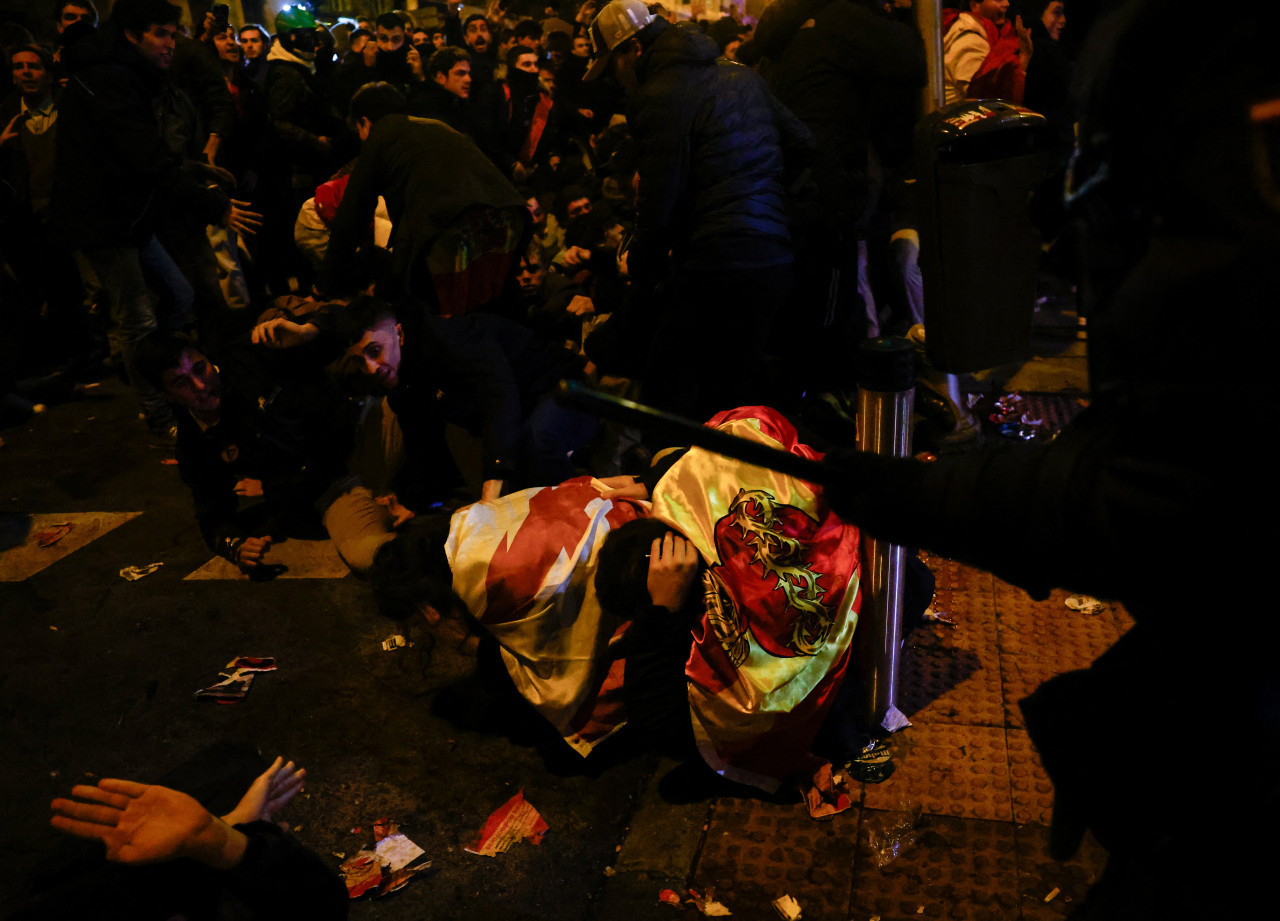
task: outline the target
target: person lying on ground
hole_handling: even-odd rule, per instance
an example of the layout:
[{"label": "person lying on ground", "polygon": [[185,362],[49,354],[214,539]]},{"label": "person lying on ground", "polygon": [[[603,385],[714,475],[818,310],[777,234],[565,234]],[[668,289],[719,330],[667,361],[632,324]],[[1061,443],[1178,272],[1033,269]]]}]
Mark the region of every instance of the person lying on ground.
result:
[{"label": "person lying on ground", "polygon": [[331,500],[330,489],[345,478],[352,442],[353,421],[346,399],[325,381],[318,367],[310,374],[305,362],[266,362],[270,352],[241,343],[224,351],[220,368],[192,340],[180,334],[159,331],[146,336],[138,345],[138,369],[178,410],[177,459],[181,476],[191,491],[202,536],[211,549],[249,573],[262,572],[273,541],[288,536],[322,538],[321,513]]},{"label": "person lying on ground", "polygon": [[[697,754],[713,771],[730,780],[773,792],[790,778],[810,776],[822,763],[813,746],[847,758],[866,741],[850,724],[842,690],[861,601],[858,530],[832,514],[819,487],[693,449],[672,456],[651,486],[628,477],[601,481],[582,476],[554,487],[530,489],[458,510],[447,523],[440,516],[411,522],[379,550],[370,574],[381,613],[398,620],[423,616],[434,625],[470,623],[495,639],[503,670],[519,694],[583,757],[629,722],[643,739],[676,754]],[[783,417],[761,406],[720,414],[708,424],[815,458]]]}]

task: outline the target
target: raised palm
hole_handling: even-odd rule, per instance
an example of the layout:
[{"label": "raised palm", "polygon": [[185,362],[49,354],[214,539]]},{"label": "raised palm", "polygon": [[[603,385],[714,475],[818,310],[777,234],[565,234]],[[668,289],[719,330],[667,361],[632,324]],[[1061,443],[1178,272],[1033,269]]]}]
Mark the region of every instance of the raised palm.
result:
[{"label": "raised palm", "polygon": [[80,837],[100,840],[105,844],[107,858],[115,862],[130,864],[145,864],[186,856],[188,843],[197,840],[215,819],[199,802],[186,794],[164,787],[116,779],[102,779],[97,786],[78,785],[71,791],[76,800],[55,799],[51,805],[54,815],[51,824],[56,828]]}]

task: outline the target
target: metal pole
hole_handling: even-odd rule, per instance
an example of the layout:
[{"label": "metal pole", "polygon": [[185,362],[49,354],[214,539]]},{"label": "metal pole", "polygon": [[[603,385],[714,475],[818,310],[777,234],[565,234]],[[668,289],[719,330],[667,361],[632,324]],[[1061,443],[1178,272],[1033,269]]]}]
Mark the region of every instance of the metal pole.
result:
[{"label": "metal pole", "polygon": [[[906,718],[896,707],[899,656],[902,639],[902,603],[905,572],[905,551],[901,546],[863,536],[863,595],[857,647],[860,680],[863,689],[862,714],[863,725],[893,732],[908,724]],[[898,457],[910,457],[915,378],[913,343],[903,338],[883,337],[861,343],[858,403],[858,449],[863,452]]]},{"label": "metal pole", "polygon": [[917,0],[915,7],[917,11],[917,24],[924,42],[928,71],[928,82],[923,93],[922,114],[928,115],[942,106],[945,98],[944,79],[944,60],[942,48],[942,0]]}]

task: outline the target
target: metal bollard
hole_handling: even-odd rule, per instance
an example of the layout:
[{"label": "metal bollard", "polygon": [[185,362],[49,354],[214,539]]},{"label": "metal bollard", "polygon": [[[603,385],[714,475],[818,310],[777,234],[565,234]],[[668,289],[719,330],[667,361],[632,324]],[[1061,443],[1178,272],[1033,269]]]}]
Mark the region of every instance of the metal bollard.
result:
[{"label": "metal bollard", "polygon": [[[857,658],[863,694],[860,717],[863,725],[893,732],[909,724],[906,718],[896,707],[899,656],[902,637],[902,607],[905,572],[905,552],[904,547],[863,536],[863,601],[858,631]],[[894,337],[882,337],[861,343],[858,402],[858,450],[897,457],[910,456],[915,379],[915,346],[907,339]]]}]

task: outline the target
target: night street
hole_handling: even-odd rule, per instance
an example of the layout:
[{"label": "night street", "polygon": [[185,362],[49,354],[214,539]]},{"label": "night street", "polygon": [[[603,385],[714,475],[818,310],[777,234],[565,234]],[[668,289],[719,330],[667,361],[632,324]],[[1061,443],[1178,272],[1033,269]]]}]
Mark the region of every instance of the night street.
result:
[{"label": "night street", "polygon": [[[148,446],[125,387],[109,379],[89,396],[5,430],[0,466],[5,516],[0,595],[9,650],[0,685],[7,728],[3,769],[6,914],[41,860],[80,846],[48,828],[48,801],[88,778],[111,776],[153,781],[219,740],[237,742],[293,759],[309,771],[306,789],[283,813],[299,839],[334,867],[373,842],[373,821],[390,816],[433,863],[397,894],[352,902],[353,918],[669,918],[679,910],[657,900],[662,889],[712,891],[738,918],[773,918],[772,900],[789,893],[809,918],[1052,918],[1064,916],[1096,877],[1104,852],[1088,842],[1075,862],[1057,865],[1044,852],[1053,793],[1022,728],[1015,702],[1049,675],[1084,665],[1121,634],[1128,617],[1113,609],[1094,616],[1066,610],[1063,592],[1040,604],[988,575],[942,559],[927,560],[939,579],[935,608],[958,623],[920,627],[908,640],[900,702],[914,725],[892,738],[897,772],[882,785],[854,785],[854,808],[827,820],[813,820],[798,800],[733,796],[693,783],[652,754],[601,751],[602,764],[584,764],[532,716],[481,688],[472,656],[460,642],[410,631],[413,647],[384,652],[381,642],[399,629],[377,615],[367,585],[350,575],[327,543],[285,542],[272,551],[289,570],[271,583],[250,582],[204,547],[170,451]],[[494,858],[465,853],[490,815],[520,790],[550,827],[540,846],[519,842]],[[1007,371],[999,382],[1027,390],[1067,389],[1083,382],[1082,343],[1063,345],[1061,334],[1039,349],[1050,357]],[[274,656],[278,670],[258,675],[245,699],[227,706],[195,699],[236,656]],[[165,564],[134,582],[120,577],[121,568]]]}]

